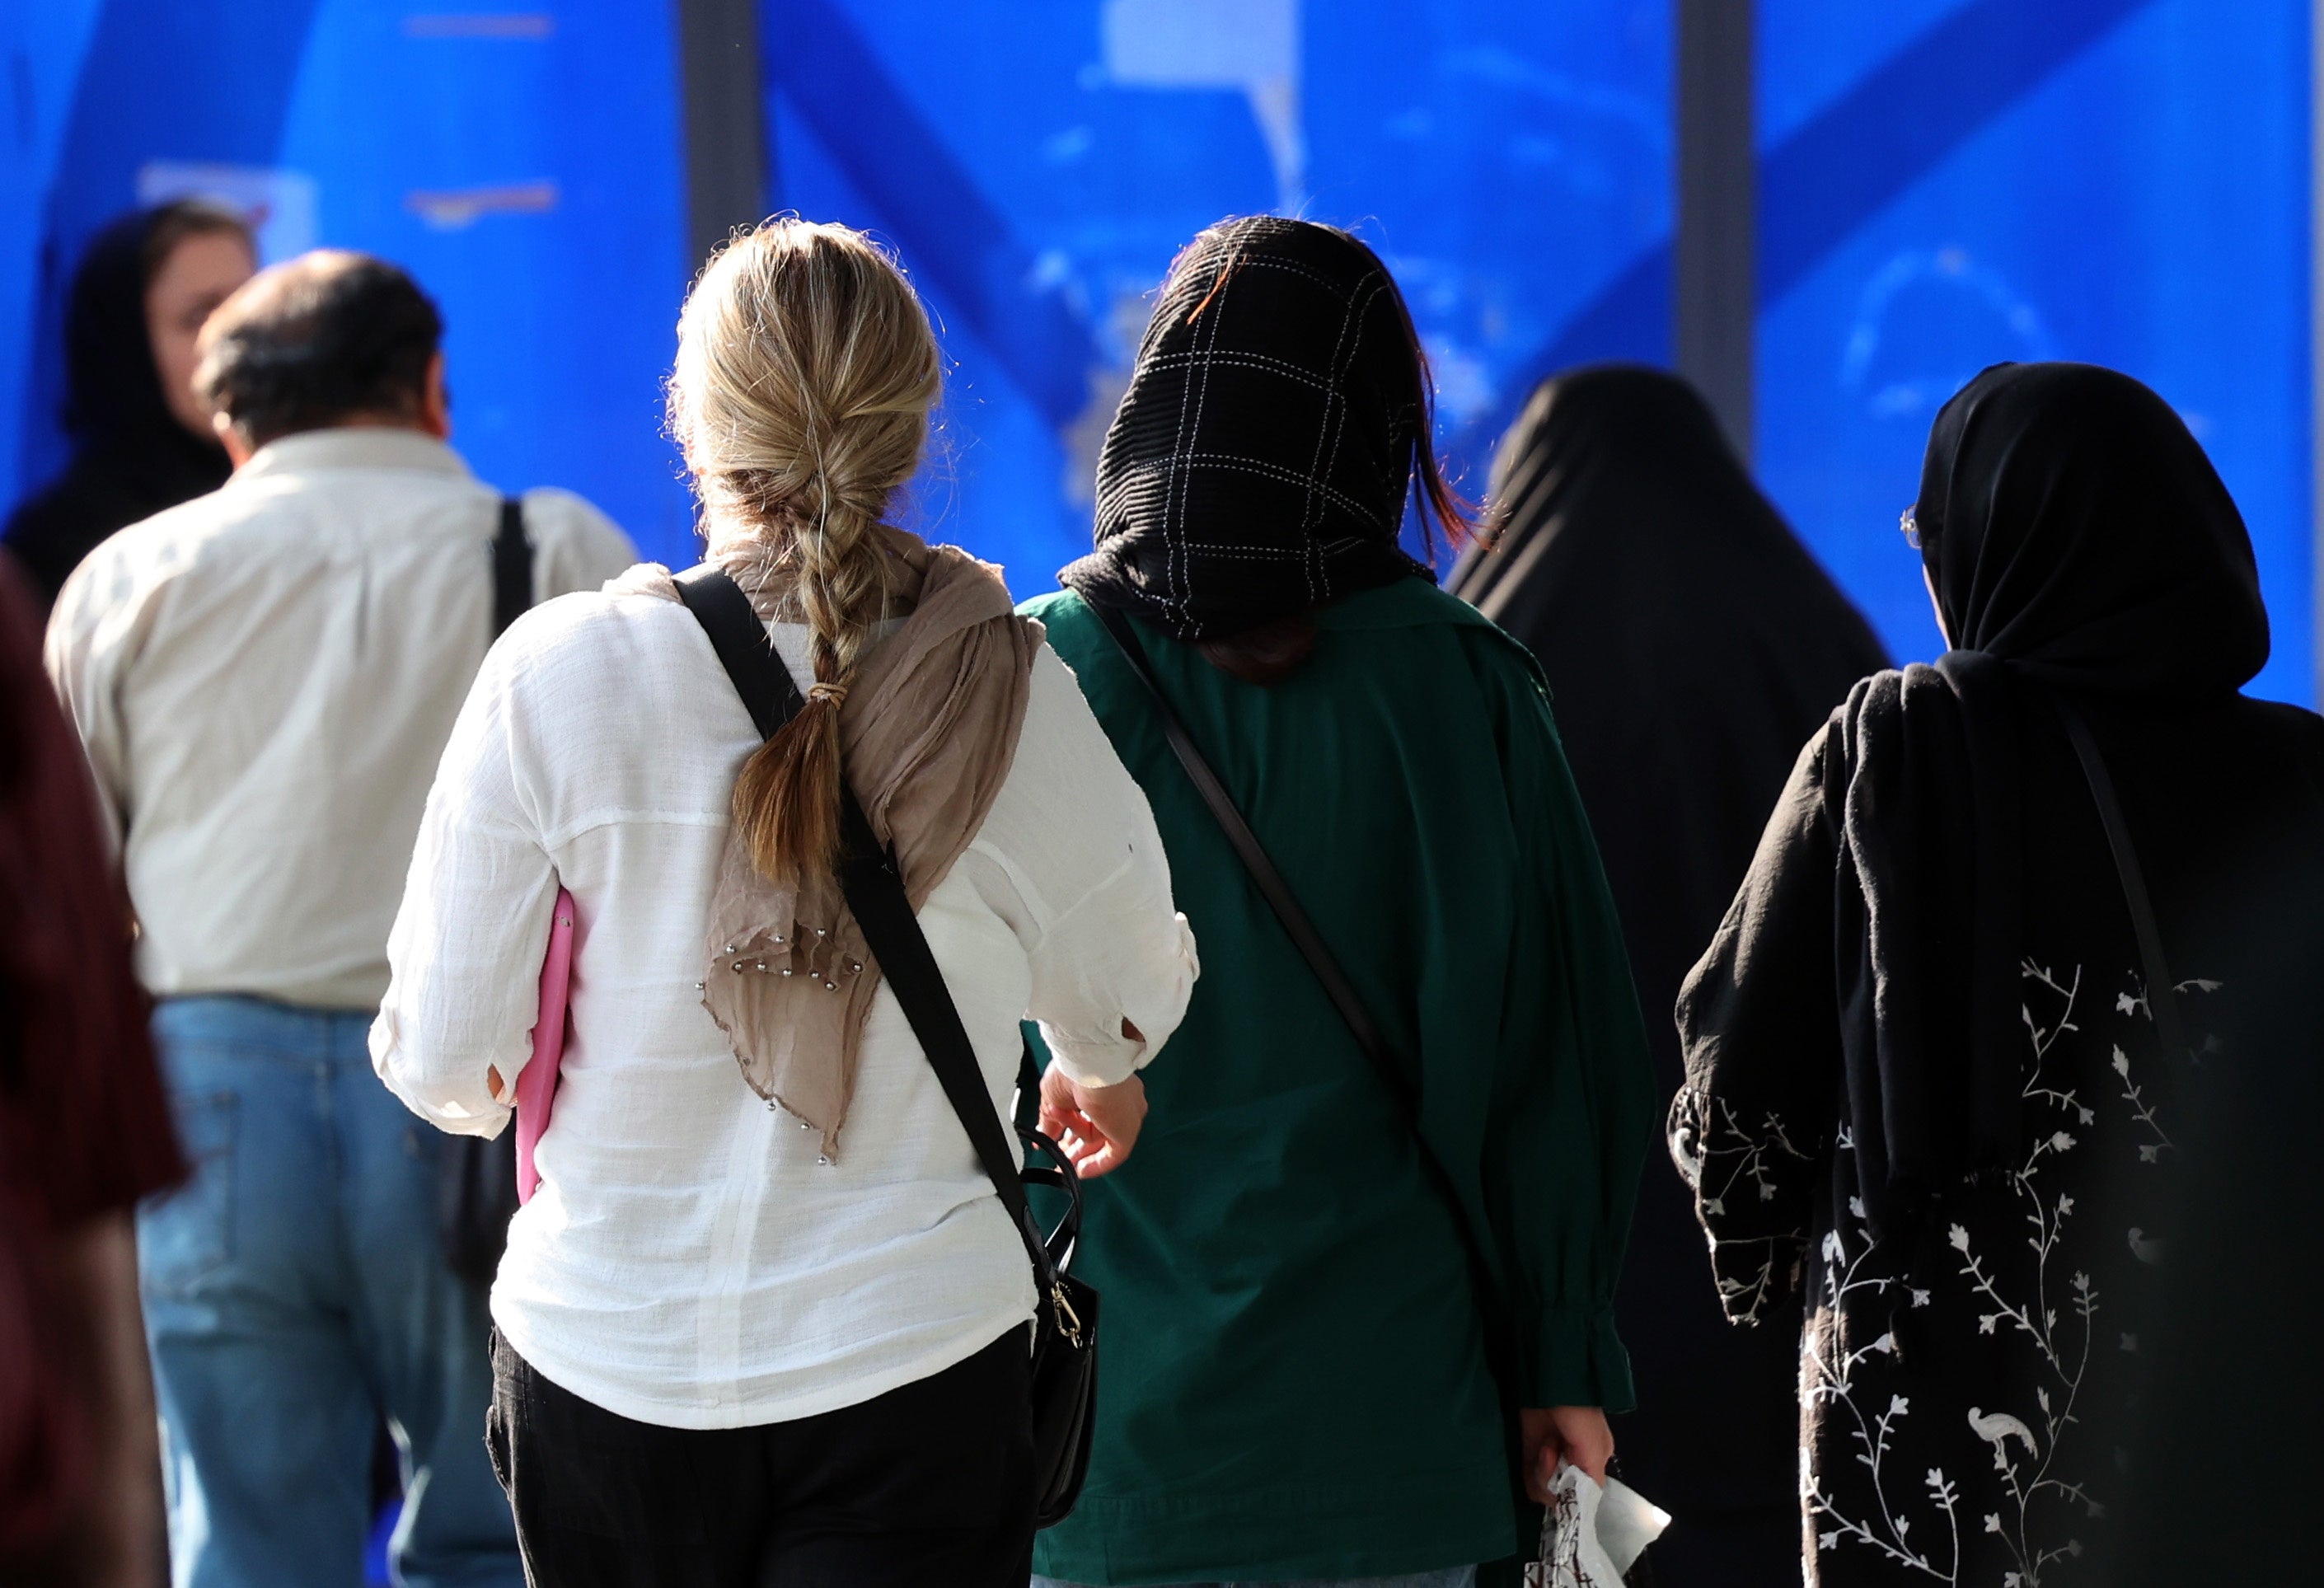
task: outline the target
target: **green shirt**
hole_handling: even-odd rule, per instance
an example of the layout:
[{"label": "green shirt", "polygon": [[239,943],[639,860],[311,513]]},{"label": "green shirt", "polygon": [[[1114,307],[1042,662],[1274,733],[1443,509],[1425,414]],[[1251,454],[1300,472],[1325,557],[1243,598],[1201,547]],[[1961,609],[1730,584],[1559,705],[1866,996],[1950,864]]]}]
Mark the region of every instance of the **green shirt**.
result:
[{"label": "green shirt", "polygon": [[1278,926],[1167,748],[1143,687],[1091,609],[1069,592],[1029,602],[1153,808],[1203,965],[1185,1020],[1145,1075],[1152,1111],[1130,1162],[1092,1186],[1077,1270],[1104,1294],[1099,1422],[1090,1479],[1074,1516],[1039,1538],[1037,1570],[1086,1583],[1145,1584],[1223,1578],[1384,1576],[1499,1558],[1520,1546],[1503,1421],[1456,1216],[1479,1233],[1512,1323],[1520,1404],[1631,1404],[1629,1368],[1612,1325],[1612,1301],[1637,1178],[1655,1125],[1649,1061],[1615,913],[1532,658],[1466,605],[1416,578],[1353,596],[1315,614],[1321,633],[1312,659],[1272,688],[1240,682],[1156,630],[1139,629],[1171,699],[1413,1073],[1427,1138],[1461,1189],[1461,1214],[1430,1185],[1406,1117]]}]

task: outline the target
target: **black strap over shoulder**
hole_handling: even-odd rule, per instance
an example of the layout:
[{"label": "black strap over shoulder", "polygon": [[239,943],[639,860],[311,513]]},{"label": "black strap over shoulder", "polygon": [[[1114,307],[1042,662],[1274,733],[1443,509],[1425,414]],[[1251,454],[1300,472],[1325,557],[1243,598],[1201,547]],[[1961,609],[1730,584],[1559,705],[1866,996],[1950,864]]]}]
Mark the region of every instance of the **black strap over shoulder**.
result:
[{"label": "black strap over shoulder", "polygon": [[[508,1224],[519,1206],[513,1131],[493,1139],[466,1136],[451,1138],[442,1157],[438,1190],[438,1221],[439,1242],[448,1267],[461,1277],[479,1284],[490,1284],[504,1251]],[[500,503],[496,532],[491,543],[493,611],[489,644],[534,604],[534,549],[526,533],[521,498],[504,495]]]},{"label": "black strap over shoulder", "polygon": [[1167,742],[1269,907],[1380,1077],[1417,1131],[1419,1101],[1411,1081],[1351,982],[1167,697],[1127,614],[1114,608],[1093,607],[1153,698]]},{"label": "black strap over shoulder", "polygon": [[675,577],[681,599],[703,628],[762,739],[770,739],[802,708],[805,704],[788,669],[778,657],[747,595],[728,576],[708,565],[700,565]]},{"label": "black strap over shoulder", "polygon": [[[881,844],[853,791],[842,785],[840,882],[848,905],[997,1192],[1022,1236],[1047,1295],[1057,1261],[1038,1232],[999,1115],[992,1105],[970,1039],[912,909],[893,855]],[[704,564],[676,577],[679,597],[700,623],[762,738],[771,738],[805,704],[789,672],[773,649],[751,600],[729,576]]]},{"label": "black strap over shoulder", "polygon": [[522,500],[516,496],[503,496],[501,504],[498,527],[493,544],[494,607],[493,634],[495,639],[533,605],[534,581],[533,577],[534,549],[524,527]]},{"label": "black strap over shoulder", "polygon": [[2176,1057],[2188,1052],[2179,1015],[2175,984],[2168,967],[2159,927],[2139,860],[2125,821],[2116,789],[2099,748],[2080,712],[2061,694],[2052,695],[2080,764],[2106,834],[2129,911],[2145,978],[2149,1008],[2167,1055]]},{"label": "black strap over shoulder", "polygon": [[1450,1207],[1463,1242],[1480,1305],[1488,1318],[1487,1350],[1505,1395],[1513,1400],[1516,1388],[1508,1368],[1507,1342],[1494,1325],[1503,1319],[1490,1264],[1471,1227],[1456,1184],[1422,1131],[1417,1089],[1351,982],[1201,751],[1167,696],[1130,617],[1120,610],[1092,606],[1150,695],[1167,743],[1261,894],[1403,1114],[1417,1146],[1424,1172]]}]

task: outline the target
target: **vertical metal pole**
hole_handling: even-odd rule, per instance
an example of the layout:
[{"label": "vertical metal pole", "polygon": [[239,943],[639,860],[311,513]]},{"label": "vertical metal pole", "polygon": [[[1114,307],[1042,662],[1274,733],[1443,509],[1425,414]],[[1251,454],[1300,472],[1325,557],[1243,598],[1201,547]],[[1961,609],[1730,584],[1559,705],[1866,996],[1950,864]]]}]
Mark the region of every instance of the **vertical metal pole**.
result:
[{"label": "vertical metal pole", "polygon": [[1757,271],[1756,207],[1755,25],[1754,0],[1677,0],[1677,214],[1674,278],[1675,363],[1703,392],[1747,462],[1753,450]]},{"label": "vertical metal pole", "polygon": [[765,216],[767,160],[756,0],[673,0],[678,39],[689,277],[737,227],[752,226]]}]

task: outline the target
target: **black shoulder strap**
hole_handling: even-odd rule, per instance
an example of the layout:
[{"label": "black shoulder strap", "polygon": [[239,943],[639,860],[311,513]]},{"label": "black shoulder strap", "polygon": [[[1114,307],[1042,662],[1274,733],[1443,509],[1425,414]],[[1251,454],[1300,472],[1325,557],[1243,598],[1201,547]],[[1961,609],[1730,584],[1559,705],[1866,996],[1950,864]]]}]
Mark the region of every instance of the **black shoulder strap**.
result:
[{"label": "black shoulder strap", "polygon": [[1354,1038],[1417,1131],[1420,1128],[1420,1098],[1413,1094],[1413,1085],[1358,992],[1296,897],[1229,793],[1171,703],[1126,614],[1111,607],[1093,607],[1153,698],[1165,739],[1234,851],[1286,932]]},{"label": "black shoulder strap", "polygon": [[494,599],[493,635],[495,639],[533,605],[533,548],[524,529],[522,499],[513,495],[502,498],[497,531],[493,543]]},{"label": "black shoulder strap", "polygon": [[[840,880],[843,892],[888,985],[893,992],[996,1190],[1024,1240],[1046,1291],[1056,1268],[1032,1220],[1020,1176],[958,1011],[915,917],[892,854],[881,845],[853,790],[842,786]],[[774,649],[749,598],[730,577],[706,563],[675,578],[681,599],[701,625],[763,739],[770,737],[805,705],[794,680]]]},{"label": "black shoulder strap", "polygon": [[[1200,750],[1165,691],[1129,617],[1123,612],[1092,605],[1150,694],[1167,743],[1261,894],[1403,1113],[1416,1142],[1424,1169],[1450,1205],[1464,1242],[1481,1305],[1494,1306],[1493,1272],[1468,1218],[1455,1183],[1421,1130],[1418,1093],[1359,993]],[[1496,1343],[1489,1333],[1489,1353]]]},{"label": "black shoulder strap", "polygon": [[733,579],[714,567],[705,563],[675,577],[680,598],[701,625],[763,740],[771,737],[805,706],[789,673],[776,652],[749,598]]},{"label": "black shoulder strap", "polygon": [[2149,1008],[2166,1053],[2174,1057],[2188,1052],[2180,1021],[2176,993],[2142,867],[2129,835],[2114,783],[2101,752],[2082,716],[2062,694],[2052,695],[2079,760],[2103,826],[2129,910],[2146,981]]},{"label": "black shoulder strap", "polygon": [[1167,742],[1257,887],[1364,1053],[1417,1130],[1418,1102],[1412,1085],[1357,992],[1214,771],[1202,753],[1166,695],[1128,615],[1117,609],[1093,606],[1152,697]]}]

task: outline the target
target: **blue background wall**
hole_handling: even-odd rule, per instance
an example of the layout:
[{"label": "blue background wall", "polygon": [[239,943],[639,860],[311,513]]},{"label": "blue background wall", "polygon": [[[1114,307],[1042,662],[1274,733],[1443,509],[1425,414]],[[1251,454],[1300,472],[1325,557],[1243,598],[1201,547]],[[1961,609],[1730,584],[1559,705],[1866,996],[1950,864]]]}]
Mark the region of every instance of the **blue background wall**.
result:
[{"label": "blue background wall", "polygon": [[[1093,454],[1155,282],[1187,235],[1226,213],[1279,208],[1357,227],[1397,270],[1436,361],[1444,441],[1479,489],[1494,436],[1538,374],[1580,358],[1669,359],[1673,135],[1671,0],[761,0],[773,206],[869,226],[895,243],[938,313],[954,365],[936,456],[912,507],[916,524],[1003,562],[1028,592],[1084,544]],[[2278,645],[2261,692],[2311,699],[2308,6],[2300,0],[1760,0],[1758,461],[1771,492],[1904,657],[1937,649],[1914,563],[1895,532],[1935,404],[1992,359],[2059,355],[2116,364],[2149,381],[2189,417],[2243,504],[2261,554]],[[686,278],[671,16],[655,0],[44,0],[0,12],[0,498],[54,468],[54,293],[80,240],[140,193],[227,180],[273,205],[272,251],[318,242],[370,248],[410,264],[446,307],[459,446],[495,484],[564,483],[600,501],[656,556],[687,557],[689,512],[660,424],[659,387]]]},{"label": "blue background wall", "polygon": [[1896,516],[1913,500],[1928,427],[1942,400],[1987,363],[2061,357],[2118,366],[2152,384],[2186,417],[2243,508],[2258,552],[2276,646],[2254,693],[2314,700],[2310,512],[2309,40],[2306,0],[1898,0],[1871,7],[1819,0],[1760,0],[1761,272],[1757,396],[1760,474],[1772,494],[1873,616],[1900,657],[1930,657],[1941,644]]},{"label": "blue background wall", "polygon": [[[761,24],[778,205],[872,228],[894,243],[942,319],[953,371],[939,465],[922,496],[922,526],[1006,561],[1019,590],[1035,590],[1086,546],[1095,455],[1157,282],[1177,248],[1204,226],[1231,214],[1280,208],[1358,230],[1402,280],[1436,366],[1442,421],[1480,490],[1491,438],[1474,423],[1519,397],[1567,321],[1637,258],[1667,243],[1671,224],[1670,22],[1666,6],[1644,0],[1536,6],[1462,0],[1403,5],[1368,0],[1301,8],[1289,0],[1137,0],[1030,5],[960,5],[954,0],[764,0]],[[1642,357],[1668,355],[1667,287],[1628,303],[1607,344]]]}]

